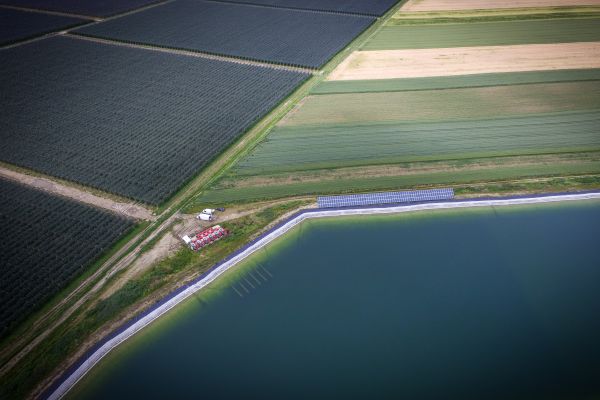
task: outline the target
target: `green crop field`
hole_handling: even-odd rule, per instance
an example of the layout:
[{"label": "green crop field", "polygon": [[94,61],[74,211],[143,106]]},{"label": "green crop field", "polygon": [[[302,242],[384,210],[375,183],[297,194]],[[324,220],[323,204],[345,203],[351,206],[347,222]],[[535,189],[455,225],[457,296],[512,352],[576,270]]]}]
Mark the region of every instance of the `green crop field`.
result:
[{"label": "green crop field", "polygon": [[429,172],[413,174],[369,177],[363,177],[335,179],[322,179],[306,182],[292,182],[284,184],[254,185],[235,187],[216,187],[212,190],[206,192],[197,199],[197,203],[215,203],[246,202],[279,198],[293,196],[328,194],[350,192],[363,192],[381,190],[394,190],[441,185],[457,185],[472,184],[480,182],[501,181],[543,177],[596,174],[600,174],[600,160],[583,160],[562,163],[558,162],[519,166],[501,166],[494,168],[472,168],[458,171],[454,170]]},{"label": "green crop field", "polygon": [[600,111],[564,113],[485,120],[454,121],[431,123],[386,123],[358,125],[336,125],[279,127],[253,152],[238,164],[234,171],[239,175],[251,175],[280,172],[416,161],[454,159],[529,154],[540,154],[600,149]]},{"label": "green crop field", "polygon": [[560,70],[495,73],[417,78],[384,79],[335,81],[323,81],[312,89],[311,94],[330,94],[353,93],[386,92],[422,90],[469,88],[470,87],[482,87],[540,83],[568,82],[579,81],[600,80],[600,69],[574,69],[572,70]]},{"label": "green crop field", "polygon": [[[267,138],[241,160],[221,179],[199,197],[198,201],[232,202],[258,200],[300,195],[409,188],[418,186],[451,185],[541,177],[600,173],[600,80],[527,84],[519,83],[535,79],[547,81],[569,79],[570,71],[557,71],[548,73],[486,74],[490,82],[505,82],[503,86],[452,89],[310,95],[270,132]],[[430,85],[473,84],[486,83],[481,74],[473,77],[441,78],[413,80],[413,85]],[[390,171],[393,167],[417,162],[420,171]],[[501,159],[493,168],[482,168],[478,160]],[[535,158],[522,165],[515,165],[511,159],[516,156]],[[586,71],[577,76],[582,79],[593,78],[599,71]],[[378,167],[378,171],[366,173],[360,169]],[[433,167],[438,162],[450,163],[448,167]],[[560,154],[569,155],[566,161]]]},{"label": "green crop field", "polygon": [[384,27],[368,42],[360,50],[383,50],[456,47],[506,45],[559,43],[574,42],[596,41],[600,40],[600,18],[569,18],[563,19],[523,20],[493,22],[399,25],[388,25]]},{"label": "green crop field", "polygon": [[[545,187],[564,190],[583,189],[598,186],[600,178],[600,69],[561,70],[558,63],[555,70],[394,79],[339,81],[323,81],[268,133],[266,138],[227,171],[197,198],[197,202],[246,202],[294,196],[404,189],[449,185],[471,194],[476,186],[483,190],[541,190]],[[551,8],[406,13],[401,10],[362,46],[360,50],[388,50],[600,41],[600,20],[598,7]]]},{"label": "green crop field", "polygon": [[440,90],[372,93],[357,93],[310,96],[284,119],[279,126],[318,126],[334,124],[362,124],[398,121],[445,121],[450,120],[495,118],[499,116],[513,116],[583,110],[593,110],[600,109],[600,81],[568,82]]}]

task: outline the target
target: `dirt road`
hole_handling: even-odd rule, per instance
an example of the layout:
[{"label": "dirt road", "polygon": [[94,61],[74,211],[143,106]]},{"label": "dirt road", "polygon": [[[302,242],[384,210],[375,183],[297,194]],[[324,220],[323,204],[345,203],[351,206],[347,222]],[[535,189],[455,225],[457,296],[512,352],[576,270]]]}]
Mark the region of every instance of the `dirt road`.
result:
[{"label": "dirt road", "polygon": [[5,168],[0,166],[0,176],[10,179],[34,188],[90,205],[100,208],[135,219],[152,221],[156,219],[150,210],[134,202],[129,203],[121,202],[106,197],[102,197],[86,191],[78,189],[74,187],[61,184],[51,179],[29,175]]}]

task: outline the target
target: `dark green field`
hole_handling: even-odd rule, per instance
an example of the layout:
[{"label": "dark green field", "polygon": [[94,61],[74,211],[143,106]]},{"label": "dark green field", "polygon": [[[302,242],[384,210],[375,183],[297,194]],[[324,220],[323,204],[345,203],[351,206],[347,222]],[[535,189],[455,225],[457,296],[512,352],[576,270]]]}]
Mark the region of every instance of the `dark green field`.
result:
[{"label": "dark green field", "polygon": [[557,43],[595,41],[600,40],[600,18],[576,18],[569,19],[525,20],[493,22],[403,25],[389,25],[384,27],[366,44],[360,49],[364,50],[384,50],[457,47]]}]

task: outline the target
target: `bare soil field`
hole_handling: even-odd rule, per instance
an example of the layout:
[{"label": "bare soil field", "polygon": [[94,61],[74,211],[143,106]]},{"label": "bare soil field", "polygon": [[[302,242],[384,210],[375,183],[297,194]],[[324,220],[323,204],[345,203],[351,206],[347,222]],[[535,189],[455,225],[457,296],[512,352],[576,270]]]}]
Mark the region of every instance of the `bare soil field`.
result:
[{"label": "bare soil field", "polygon": [[409,11],[413,12],[430,11],[462,10],[485,9],[516,8],[545,7],[600,5],[600,0],[409,0],[399,11]]},{"label": "bare soil field", "polygon": [[329,76],[327,80],[360,80],[406,78],[461,75],[506,72],[516,72],[546,70],[600,68],[600,42],[582,42],[576,43],[512,45],[508,46],[491,46],[425,49],[369,51],[356,51],[338,66]]}]

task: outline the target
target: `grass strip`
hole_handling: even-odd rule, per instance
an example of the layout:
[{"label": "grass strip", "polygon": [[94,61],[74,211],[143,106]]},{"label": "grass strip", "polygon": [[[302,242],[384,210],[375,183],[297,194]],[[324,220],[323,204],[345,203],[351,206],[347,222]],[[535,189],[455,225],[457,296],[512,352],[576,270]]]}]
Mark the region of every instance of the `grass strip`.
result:
[{"label": "grass strip", "polygon": [[547,164],[510,167],[500,167],[492,169],[475,169],[463,171],[450,171],[397,176],[340,179],[295,183],[281,185],[234,188],[207,191],[199,198],[197,202],[248,202],[281,198],[291,196],[362,192],[418,188],[443,185],[448,186],[463,184],[522,179],[526,178],[594,174],[600,173],[600,161],[558,164]]},{"label": "grass strip", "polygon": [[570,70],[532,71],[523,72],[493,73],[466,75],[419,78],[384,79],[324,81],[311,90],[312,95],[355,93],[390,92],[425,90],[435,90],[514,85],[542,83],[567,82],[600,80],[600,69],[574,69]]}]

